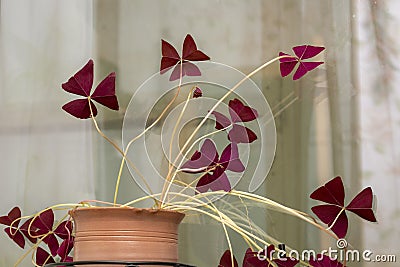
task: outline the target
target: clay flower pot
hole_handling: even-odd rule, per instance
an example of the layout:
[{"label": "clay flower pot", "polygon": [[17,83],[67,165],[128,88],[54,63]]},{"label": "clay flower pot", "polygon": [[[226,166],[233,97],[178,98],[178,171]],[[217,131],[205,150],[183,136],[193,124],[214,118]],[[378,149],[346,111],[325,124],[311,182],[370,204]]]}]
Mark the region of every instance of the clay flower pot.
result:
[{"label": "clay flower pot", "polygon": [[142,209],[127,207],[93,207],[91,208],[80,208],[70,211],[70,213],[74,221],[75,234],[74,253],[74,261],[101,260],[134,261],[155,261],[178,262],[178,227],[185,215],[179,212],[164,210]]}]

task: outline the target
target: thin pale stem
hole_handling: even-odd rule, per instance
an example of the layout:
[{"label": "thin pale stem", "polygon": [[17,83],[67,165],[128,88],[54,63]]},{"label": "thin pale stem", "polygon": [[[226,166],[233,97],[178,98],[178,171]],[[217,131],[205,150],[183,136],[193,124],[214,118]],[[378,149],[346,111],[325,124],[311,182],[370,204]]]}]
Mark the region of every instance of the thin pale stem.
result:
[{"label": "thin pale stem", "polygon": [[[179,82],[178,86],[177,91],[174,96],[154,122],[138,135],[130,140],[127,145],[124,154],[123,152],[123,157],[121,161],[119,173],[122,173],[122,168],[125,160],[130,160],[126,158],[126,154],[127,155],[131,145],[145,134],[159,122],[171,106],[175,101],[179,94],[181,89],[182,78],[181,76]],[[117,180],[117,183],[114,196],[114,203],[116,203],[116,197],[117,199],[119,185],[120,183],[121,175],[119,174]],[[151,194],[153,194],[151,189],[143,177],[142,179],[146,184],[146,186]],[[155,200],[154,198],[155,202],[157,202],[156,198]]]},{"label": "thin pale stem", "polygon": [[[118,145],[102,132],[94,116],[91,104],[91,100],[89,95],[88,99],[91,116],[91,118],[94,124],[97,131],[100,135],[102,137],[107,141],[122,155],[124,161],[126,159],[126,155]],[[141,178],[144,182],[146,186],[150,189],[150,188],[147,183],[143,176],[134,164],[128,158],[127,160],[130,165],[134,170]],[[119,188],[121,173],[122,175],[122,167],[120,167],[119,175],[116,184],[116,188]],[[115,195],[114,197],[114,205],[116,201],[116,197]],[[118,194],[118,189],[116,189],[116,195]]]},{"label": "thin pale stem", "polygon": [[[171,172],[174,167],[174,166],[169,160],[171,159],[172,155],[172,147],[175,134],[176,134],[177,128],[183,116],[189,102],[192,92],[196,86],[195,86],[191,88],[188,95],[183,108],[180,113],[178,119],[175,124],[173,130],[169,146],[169,156],[167,160],[168,160],[169,164],[168,168],[168,172],[167,177],[169,177]],[[164,182],[162,193],[164,192],[166,188],[166,184]]]},{"label": "thin pale stem", "polygon": [[[279,56],[265,63],[246,76],[234,86],[223,96],[219,99],[215,105],[211,108],[203,119],[195,129],[191,135],[189,137],[182,148],[183,152],[187,147],[193,138],[204,124],[215,109],[233,92],[243,83],[252,76],[271,64],[276,61],[283,58],[290,57],[288,56]],[[172,177],[167,177],[165,182],[169,182],[168,185],[166,192],[163,194],[161,203],[163,203],[170,188],[173,180],[175,179],[176,173],[176,171]],[[173,165],[175,165],[178,159],[178,158],[174,161]]]}]

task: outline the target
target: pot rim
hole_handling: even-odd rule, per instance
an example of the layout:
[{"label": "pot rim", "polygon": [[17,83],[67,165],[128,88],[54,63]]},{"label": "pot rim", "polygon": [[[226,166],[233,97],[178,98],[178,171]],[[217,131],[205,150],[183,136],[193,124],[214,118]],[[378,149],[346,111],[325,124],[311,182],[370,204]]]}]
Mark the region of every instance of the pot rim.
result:
[{"label": "pot rim", "polygon": [[92,206],[90,207],[77,207],[73,209],[70,210],[69,213],[72,217],[76,212],[93,211],[107,211],[105,210],[114,211],[122,211],[126,210],[126,211],[138,213],[155,214],[173,214],[177,216],[182,216],[182,220],[186,213],[182,212],[173,210],[163,209],[144,208],[140,208],[128,206],[122,206],[124,207],[119,206],[103,207],[96,206]]}]

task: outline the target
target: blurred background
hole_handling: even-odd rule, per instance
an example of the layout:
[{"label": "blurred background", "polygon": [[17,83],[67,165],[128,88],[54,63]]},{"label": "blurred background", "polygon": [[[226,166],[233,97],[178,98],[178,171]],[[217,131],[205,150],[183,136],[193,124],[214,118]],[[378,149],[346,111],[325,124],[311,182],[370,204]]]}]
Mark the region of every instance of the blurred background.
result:
[{"label": "blurred background", "polygon": [[[131,96],[143,81],[158,71],[161,56],[160,38],[167,40],[179,49],[187,33],[192,34],[201,50],[207,53],[213,61],[224,63],[247,73],[274,57],[281,51],[290,52],[293,46],[307,44],[325,46],[323,65],[299,81],[280,78],[278,63],[255,75],[253,80],[260,86],[274,113],[277,130],[277,147],[275,161],[266,180],[257,192],[288,206],[310,213],[310,208],[317,203],[308,197],[313,190],[337,175],[343,176],[348,201],[366,186],[372,186],[377,198],[377,224],[369,223],[351,215],[348,242],[358,249],[370,249],[375,254],[395,254],[399,263],[400,217],[400,92],[399,88],[400,2],[395,0],[360,1],[334,0],[234,0],[176,1],[80,0],[58,1],[0,0],[0,171],[0,214],[5,214],[16,204],[28,215],[56,203],[73,203],[88,199],[112,200],[120,158],[113,148],[99,137],[90,121],[81,121],[68,116],[60,107],[72,98],[60,88],[65,81],[91,58],[95,61],[95,85],[110,71],[117,71],[117,93],[121,108],[119,112],[99,111],[99,126],[120,144],[123,115]],[[194,222],[189,221],[181,226],[180,257],[182,262],[200,266],[217,266],[221,255],[228,248],[222,227],[206,220]],[[322,249],[334,243],[330,238],[295,218],[254,207],[249,214],[266,231],[289,246],[298,249]],[[24,253],[3,232],[0,237],[0,266],[9,267]],[[129,172],[125,168],[120,203],[144,194],[130,179]],[[235,253],[241,258],[246,245],[233,236]],[[398,266],[398,263],[375,263],[359,262],[349,266]],[[32,266],[29,258],[20,266]]]}]

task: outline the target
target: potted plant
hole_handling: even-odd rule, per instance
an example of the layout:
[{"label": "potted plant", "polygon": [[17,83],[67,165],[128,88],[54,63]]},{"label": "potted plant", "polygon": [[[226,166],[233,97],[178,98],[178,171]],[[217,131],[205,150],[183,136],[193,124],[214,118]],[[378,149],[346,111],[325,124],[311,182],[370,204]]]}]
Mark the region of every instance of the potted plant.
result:
[{"label": "potted plant", "polygon": [[[326,203],[312,208],[313,212],[318,218],[276,202],[267,197],[251,193],[260,185],[263,177],[253,170],[248,192],[233,189],[250,165],[252,153],[257,153],[260,158],[266,159],[266,175],[272,162],[275,145],[275,129],[273,116],[266,101],[251,81],[251,76],[275,62],[279,62],[281,76],[285,77],[294,72],[292,80],[298,80],[324,62],[311,59],[323,52],[323,47],[304,45],[293,47],[293,54],[282,52],[275,58],[267,62],[246,76],[227,65],[210,62],[207,54],[198,49],[193,37],[188,34],[184,40],[181,56],[169,42],[162,40],[162,54],[160,71],[145,82],[134,95],[126,111],[123,129],[124,146],[120,147],[101,130],[96,120],[98,103],[113,110],[119,110],[119,105],[115,91],[115,73],[110,73],[93,90],[94,62],[90,60],[61,86],[65,91],[79,96],[62,107],[69,114],[79,119],[91,119],[98,133],[121,154],[121,162],[112,203],[96,200],[54,205],[35,214],[23,216],[19,207],[12,208],[8,214],[0,217],[0,224],[5,225],[5,233],[20,247],[30,246],[15,266],[21,262],[22,258],[31,253],[34,265],[39,266],[61,262],[103,260],[177,262],[177,229],[185,214],[196,213],[210,217],[220,223],[226,233],[228,249],[221,257],[219,267],[239,266],[232,252],[232,246],[227,229],[235,231],[248,243],[249,249],[245,252],[242,266],[294,266],[298,264],[309,266],[341,266],[346,265],[325,255],[303,259],[289,256],[291,249],[277,246],[281,243],[271,238],[260,229],[252,226],[251,219],[241,214],[230,213],[215,206],[214,201],[223,201],[226,196],[256,203],[266,208],[290,214],[303,220],[338,240],[346,236],[348,227],[347,210],[369,221],[376,221],[373,209],[373,194],[370,187],[364,189],[346,205],[344,200],[345,196],[342,178],[338,176],[311,193],[310,198]],[[161,138],[161,144],[167,164],[150,176],[145,176],[136,161],[138,152],[146,150],[145,141],[152,141],[151,131],[156,131]],[[126,162],[134,179],[148,195],[123,204],[117,202],[122,170]],[[135,204],[150,199],[154,204],[146,209],[135,208]],[[211,100],[210,95],[216,95],[211,86],[224,87],[223,93]],[[160,96],[152,90],[157,87],[165,87],[170,90]],[[246,97],[251,90],[257,100],[254,107]],[[67,210],[66,214],[55,220],[55,213],[60,210]],[[268,146],[270,155],[265,155],[262,146]],[[227,200],[225,204],[235,210],[234,205]],[[147,161],[148,166],[152,165],[151,156]],[[161,108],[154,110],[155,101]]]}]

